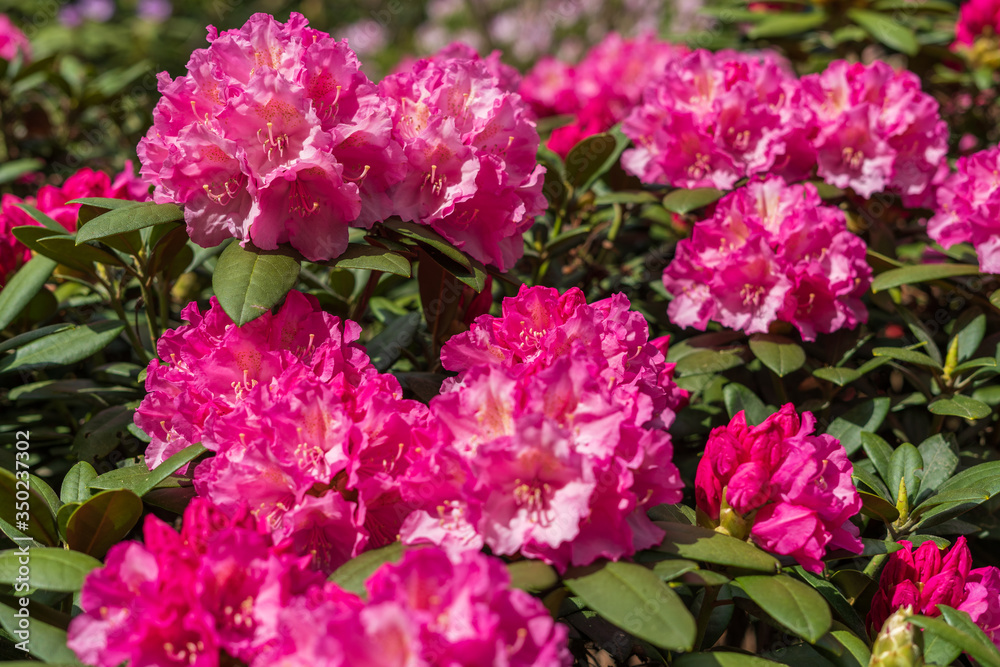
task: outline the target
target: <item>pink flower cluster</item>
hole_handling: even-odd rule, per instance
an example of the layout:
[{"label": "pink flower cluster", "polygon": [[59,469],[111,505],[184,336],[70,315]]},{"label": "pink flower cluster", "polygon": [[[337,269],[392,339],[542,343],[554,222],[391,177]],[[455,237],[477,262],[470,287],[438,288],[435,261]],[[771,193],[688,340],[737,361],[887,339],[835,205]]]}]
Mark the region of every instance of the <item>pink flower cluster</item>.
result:
[{"label": "pink flower cluster", "polygon": [[840,441],[828,435],[812,435],[816,419],[808,411],[798,416],[792,404],[787,404],[759,425],[748,428],[744,413],[739,411],[728,425],[714,429],[710,435],[696,473],[695,495],[698,512],[713,527],[741,539],[749,538],[767,552],[792,557],[807,570],[818,573],[824,568],[821,560],[829,548],[840,548],[858,554],[862,549],[858,528],[848,520],[860,511],[862,501],[851,479],[853,468]]},{"label": "pink flower cluster", "polygon": [[430,405],[440,433],[438,446],[413,465],[413,478],[423,480],[411,502],[424,507],[405,520],[402,539],[414,544],[427,541],[456,549],[489,547],[493,553],[539,558],[563,570],[570,565],[586,565],[599,558],[618,559],[659,542],[663,535],[645,515],[648,507],[680,501],[682,482],[672,461],[672,444],[666,430],[686,395],[671,382],[673,367],[663,361],[664,340],[649,342],[646,322],[621,294],[588,306],[582,292],[575,287],[564,294],[547,287],[522,287],[517,297],[504,300],[502,317],[480,316],[469,331],[452,338],[441,351],[444,367],[460,374],[448,380]]},{"label": "pink flower cluster", "polygon": [[814,162],[808,135],[811,129],[809,112],[801,103],[801,94],[790,66],[774,54],[766,52],[756,55],[725,51],[715,53],[699,50],[671,63],[645,91],[642,104],[635,107],[622,125],[623,131],[637,146],[623,154],[622,166],[646,182],[665,183],[685,188],[712,187],[729,190],[741,178],[760,173],[775,173],[793,180],[807,176]]},{"label": "pink flower cluster", "polygon": [[868,65],[835,61],[824,72],[796,79],[787,65],[771,52],[754,55],[723,51],[714,54],[700,50],[672,62],[646,89],[642,103],[633,109],[621,128],[637,147],[623,154],[622,165],[645,182],[670,184],[682,188],[711,187],[730,189],[740,178],[770,172],[794,181],[810,176],[815,165],[818,176],[835,187],[850,188],[865,198],[883,190],[898,193],[906,207],[928,206],[935,186],[946,175],[947,129],[933,97],[921,91],[919,78],[909,71],[895,71],[881,60]]},{"label": "pink flower cluster", "polygon": [[88,575],[79,599],[83,612],[70,623],[68,645],[88,666],[114,667],[124,662],[152,667],[219,667],[239,661],[252,667],[274,666],[347,667],[375,664],[396,667],[438,664],[555,667],[569,664],[565,627],[554,623],[544,606],[525,592],[509,589],[510,578],[500,561],[473,552],[452,560],[440,550],[424,549],[406,553],[398,564],[383,566],[368,579],[369,602],[343,590],[309,567],[309,556],[298,556],[285,544],[275,545],[267,534],[256,530],[246,510],[230,515],[197,498],[187,508],[180,534],[152,515],[144,525],[145,543],[124,542],[111,547],[104,566]]},{"label": "pink flower cluster", "polygon": [[447,665],[457,667],[564,667],[573,661],[566,645],[566,626],[555,623],[541,602],[522,591],[509,589],[510,578],[501,561],[472,551],[450,556],[438,548],[408,550],[399,563],[383,565],[367,581],[368,600],[366,604],[329,584],[322,593],[296,598],[279,616],[280,643],[251,663],[251,667],[282,665],[290,667],[409,667]]},{"label": "pink flower cluster", "polygon": [[695,224],[691,237],[677,244],[676,256],[663,273],[664,285],[675,297],[667,309],[672,322],[681,326],[691,326],[704,330],[710,319],[746,333],[767,332],[772,322],[781,321],[795,325],[805,340],[814,340],[817,334],[852,328],[867,320],[867,312],[861,300],[872,280],[864,242],[847,230],[843,213],[837,208],[824,206],[812,184],[788,185],[778,177],[754,181],[718,201],[713,217]]},{"label": "pink flower cluster", "polygon": [[267,250],[288,242],[309,260],[323,260],[340,255],[347,246],[349,225],[367,227],[388,215],[392,205],[387,189],[404,176],[401,147],[391,138],[393,109],[360,70],[360,64],[348,45],[309,27],[304,16],[293,12],[285,25],[277,22],[268,14],[256,14],[240,29],[219,33],[209,26],[209,48],[194,51],[188,64],[188,74],[173,80],[165,73],[159,74],[161,98],[154,111],[154,124],[138,147],[143,176],[155,185],[155,201],[184,203],[188,231],[195,242],[210,247],[231,236]]},{"label": "pink flower cluster", "polygon": [[984,36],[996,37],[1000,36],[1000,0],[970,0],[962,4],[955,28],[956,32],[956,44],[966,47],[971,47],[979,37]]},{"label": "pink flower cluster", "polygon": [[555,129],[547,146],[564,157],[578,141],[590,136],[605,131],[624,118],[633,107],[640,102],[644,88],[672,63],[688,53],[686,47],[658,40],[653,33],[646,33],[633,40],[626,40],[616,33],[610,34],[590,51],[577,66],[571,66],[548,56],[540,59],[521,84],[520,93],[532,106],[539,117],[571,113],[576,117],[571,124]]},{"label": "pink flower cluster", "polygon": [[194,475],[195,489],[224,511],[234,511],[243,502],[272,529],[276,540],[291,540],[299,553],[314,553],[313,566],[330,571],[364,550],[395,542],[407,510],[400,502],[406,471],[424,443],[428,410],[423,404],[404,399],[395,377],[377,372],[356,340],[361,332],[357,324],[321,312],[316,299],[292,290],[276,316],[268,313],[238,328],[213,298],[211,309],[203,315],[193,303],[181,313],[191,323],[165,334],[158,342],[158,353],[165,363],[154,359],[149,365],[146,383],[147,395],[136,412],[135,421],[151,438],[146,460],[151,469],[189,444],[200,442],[217,455],[197,465]]},{"label": "pink flower cluster", "polygon": [[12,61],[20,53],[22,57],[25,61],[31,61],[31,49],[29,40],[21,30],[4,14],[0,14],[0,59],[7,61]]},{"label": "pink flower cluster", "polygon": [[393,191],[394,213],[403,219],[429,226],[477,260],[508,270],[523,253],[523,234],[547,205],[541,191],[545,169],[535,161],[540,138],[527,107],[517,93],[507,91],[512,77],[495,58],[482,60],[468,47],[452,46],[447,50],[461,57],[437,56],[415,62],[410,70],[391,75],[380,83],[380,92],[395,103],[393,138],[403,146],[406,174]]},{"label": "pink flower cluster", "polygon": [[126,163],[125,169],[112,180],[106,173],[83,168],[71,176],[60,186],[47,185],[42,187],[35,198],[22,199],[6,193],[0,200],[0,286],[4,285],[7,278],[30,258],[30,250],[16,239],[11,231],[14,227],[40,224],[17,206],[25,202],[43,212],[71,232],[76,230],[80,204],[67,204],[71,200],[88,197],[100,197],[144,201],[149,198],[148,186],[135,176],[131,163]]},{"label": "pink flower cluster", "polygon": [[928,232],[932,239],[947,248],[962,242],[972,243],[976,250],[983,273],[1000,273],[1000,167],[1000,148],[994,147],[968,156],[959,157],[956,163],[956,170],[937,190],[937,213],[928,221]]},{"label": "pink flower cluster", "polygon": [[910,604],[914,613],[934,617],[941,613],[937,605],[942,604],[967,612],[971,618],[1000,649],[1000,569],[993,566],[971,569],[972,557],[964,537],[960,536],[945,554],[932,540],[924,541],[916,550],[908,540],[901,540],[904,549],[891,554],[882,572],[878,589],[872,601],[867,623],[873,635],[879,631],[887,618],[899,608]]}]

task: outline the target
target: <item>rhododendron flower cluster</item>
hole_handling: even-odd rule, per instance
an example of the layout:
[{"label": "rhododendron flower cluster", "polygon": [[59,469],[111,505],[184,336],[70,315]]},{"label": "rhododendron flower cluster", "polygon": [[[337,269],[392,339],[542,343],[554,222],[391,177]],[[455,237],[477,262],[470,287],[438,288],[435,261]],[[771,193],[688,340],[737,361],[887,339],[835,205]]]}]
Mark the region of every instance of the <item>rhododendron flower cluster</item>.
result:
[{"label": "rhododendron flower cluster", "polygon": [[962,47],[972,47],[980,37],[995,38],[1000,37],[1000,3],[996,0],[970,0],[962,4],[955,27],[956,38],[955,43]]},{"label": "rhododendron flower cluster", "polygon": [[146,380],[148,394],[136,412],[136,423],[151,436],[146,462],[152,468],[191,443],[200,442],[217,455],[197,465],[194,479],[196,491],[227,512],[246,502],[255,516],[265,520],[277,540],[291,539],[300,553],[314,553],[314,566],[329,571],[366,549],[382,546],[395,540],[406,511],[400,500],[405,474],[420,445],[429,412],[424,404],[402,399],[402,390],[393,376],[377,372],[356,340],[361,331],[357,324],[321,312],[315,298],[292,291],[276,315],[266,314],[237,328],[215,300],[204,315],[192,303],[181,314],[192,323],[165,334],[158,343],[158,353],[165,362],[151,361]]},{"label": "rhododendron flower cluster", "polygon": [[468,332],[452,338],[441,351],[444,367],[461,373],[447,381],[431,404],[440,432],[440,445],[412,467],[414,479],[424,479],[411,501],[425,506],[406,520],[402,533],[405,542],[429,541],[455,549],[489,547],[494,553],[539,558],[560,568],[591,563],[598,558],[618,559],[659,542],[663,533],[648,520],[645,510],[658,504],[680,501],[682,483],[673,462],[668,428],[685,395],[671,382],[672,366],[665,363],[661,349],[648,340],[647,325],[641,315],[628,311],[629,302],[622,294],[588,306],[581,291],[574,288],[562,295],[550,287],[523,287],[517,297],[503,301],[503,317],[480,316]]},{"label": "rhododendron flower cluster", "polygon": [[868,65],[835,60],[822,73],[802,77],[803,102],[814,112],[817,133],[813,140],[817,152],[818,175],[832,185],[843,188],[849,187],[865,198],[884,189],[900,194],[904,206],[925,207],[933,203],[933,187],[947,175],[946,163],[948,126],[940,117],[937,100],[921,90],[919,77],[910,71],[896,71],[885,62],[875,61]]},{"label": "rhododendron flower cluster", "polygon": [[932,540],[925,541],[917,548],[908,540],[898,541],[904,548],[891,554],[881,574],[878,589],[872,601],[867,621],[872,632],[877,633],[887,618],[900,607],[912,605],[913,613],[936,617],[942,614],[936,605],[942,604],[967,612],[972,620],[1000,648],[1000,569],[994,566],[971,569],[972,557],[964,537],[960,536],[945,554]]},{"label": "rhododendron flower cluster", "polygon": [[611,33],[589,52],[577,66],[571,66],[548,56],[540,59],[521,83],[521,93],[540,117],[562,114],[575,114],[573,123],[554,130],[548,143],[549,148],[563,156],[580,140],[608,129],[625,118],[631,109],[640,102],[645,86],[671,64],[687,53],[687,47],[658,40],[653,33],[646,33],[633,40],[626,40],[616,33]]},{"label": "rhododendron flower cluster", "polygon": [[31,61],[31,49],[29,40],[21,30],[4,14],[0,14],[0,59],[7,61],[11,61],[15,59],[19,53],[24,60]]},{"label": "rhododendron flower cluster", "polygon": [[621,128],[637,147],[622,154],[622,166],[645,182],[670,184],[686,188],[709,187],[729,189],[741,178],[764,172],[775,172],[794,180],[808,175],[815,158],[809,139],[811,114],[801,105],[798,84],[788,64],[772,53],[746,54],[729,51],[715,53],[699,50],[669,64],[645,91],[642,104],[633,109]]},{"label": "rhododendron flower cluster", "polygon": [[125,169],[112,180],[108,174],[87,168],[81,169],[66,179],[61,186],[45,185],[39,191],[36,198],[22,199],[6,193],[0,200],[0,287],[6,282],[6,278],[30,258],[30,250],[16,239],[11,231],[15,227],[26,225],[41,226],[17,205],[24,203],[31,205],[57,222],[70,232],[75,231],[81,204],[68,204],[71,200],[88,197],[97,197],[146,201],[149,197],[149,187],[135,176],[131,162],[125,164]]},{"label": "rhododendron flower cluster", "polygon": [[380,96],[377,89],[360,70],[360,64],[348,45],[308,26],[305,17],[293,12],[286,24],[277,23],[269,14],[254,14],[242,28],[221,33],[209,27],[209,48],[194,51],[188,65],[188,74],[173,80],[165,73],[159,74],[159,89],[163,96],[154,111],[154,124],[138,147],[143,176],[156,185],[155,201],[184,203],[187,227],[193,241],[212,247],[230,236],[268,250],[288,242],[309,260],[324,260],[340,255],[348,245],[348,226],[367,227],[391,214],[388,187],[404,177],[401,147],[392,137],[393,104]]},{"label": "rhododendron flower cluster", "polygon": [[931,238],[947,248],[962,242],[969,242],[975,247],[979,260],[981,271],[991,273],[1000,273],[1000,166],[1000,148],[994,147],[974,154],[958,158],[955,171],[937,190],[937,214],[928,221],[928,232]]},{"label": "rhododendron flower cluster", "polygon": [[403,146],[406,174],[392,190],[395,214],[406,220],[428,225],[477,260],[508,270],[523,253],[523,234],[547,205],[541,191],[545,169],[535,161],[540,138],[528,109],[519,95],[506,89],[513,83],[495,61],[480,59],[470,48],[452,47],[457,57],[437,56],[415,62],[410,70],[389,75],[379,86],[381,93],[396,103],[392,138]]},{"label": "rhododendron flower cluster", "polygon": [[817,334],[852,328],[867,320],[867,312],[861,300],[871,283],[871,269],[867,264],[865,243],[847,230],[844,215],[839,209],[823,205],[813,184],[787,185],[778,177],[752,183],[720,199],[711,218],[695,224],[691,238],[678,242],[675,258],[663,273],[664,285],[675,297],[667,309],[673,323],[704,329],[710,320],[747,333],[767,332],[771,324],[779,320],[796,326],[805,340],[814,340]]},{"label": "rhododendron flower cluster", "polygon": [[259,657],[250,667],[284,665],[291,667],[365,667],[372,665],[399,667],[448,665],[458,667],[558,667],[571,664],[572,658],[566,646],[566,626],[555,623],[542,603],[523,591],[509,589],[510,577],[500,560],[473,552],[450,556],[440,549],[426,548],[406,552],[398,563],[382,565],[366,582],[367,604],[329,584],[322,594],[297,597],[280,612],[278,627],[282,641]]},{"label": "rhododendron flower cluster", "polygon": [[696,473],[695,496],[700,518],[720,531],[741,539],[749,538],[761,548],[775,554],[790,556],[806,569],[818,573],[822,571],[822,559],[828,549],[845,549],[854,553],[862,552],[859,530],[848,520],[860,511],[862,501],[851,479],[853,468],[840,441],[829,435],[812,435],[816,421],[812,413],[804,412],[800,418],[792,404],[787,404],[759,425],[749,428],[744,412],[738,412],[727,426],[718,427],[711,432]]},{"label": "rhododendron flower cluster", "polygon": [[437,548],[407,552],[398,564],[384,565],[367,580],[368,603],[326,581],[290,543],[274,544],[270,535],[257,529],[244,507],[231,515],[196,497],[187,508],[180,533],[150,514],[144,525],[144,542],[121,542],[110,549],[104,566],[87,576],[79,599],[83,611],[70,625],[67,644],[88,666],[114,667],[128,660],[133,665],[215,667],[237,660],[252,667],[270,665],[347,667],[357,665],[486,665],[556,667],[569,664],[565,627],[554,622],[541,602],[522,591],[509,589],[510,579],[500,560],[469,552],[453,560]]}]

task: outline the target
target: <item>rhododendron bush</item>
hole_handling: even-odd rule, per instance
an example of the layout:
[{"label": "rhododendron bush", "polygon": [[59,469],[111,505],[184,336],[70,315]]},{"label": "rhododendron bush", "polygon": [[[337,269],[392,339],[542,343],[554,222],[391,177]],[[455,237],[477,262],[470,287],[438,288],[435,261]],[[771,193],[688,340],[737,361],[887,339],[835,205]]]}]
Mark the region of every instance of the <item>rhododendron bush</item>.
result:
[{"label": "rhododendron bush", "polygon": [[303,3],[273,16],[274,4],[80,0],[53,12],[32,0],[0,17],[0,658],[22,664],[152,667],[493,667],[595,665],[1000,666],[1000,379],[1000,79],[1000,4],[947,2],[605,3],[418,2],[370,12],[359,5]]}]

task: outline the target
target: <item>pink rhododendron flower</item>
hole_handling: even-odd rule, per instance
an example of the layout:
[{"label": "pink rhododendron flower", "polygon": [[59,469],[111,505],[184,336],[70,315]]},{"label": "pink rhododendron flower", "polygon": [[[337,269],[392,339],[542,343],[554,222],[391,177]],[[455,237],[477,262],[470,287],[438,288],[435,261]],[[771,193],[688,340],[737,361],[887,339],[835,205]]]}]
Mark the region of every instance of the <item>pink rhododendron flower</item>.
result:
[{"label": "pink rhododendron flower", "polygon": [[876,61],[868,65],[835,60],[821,73],[802,77],[803,102],[815,115],[816,136],[812,140],[818,155],[818,175],[832,185],[853,190],[866,198],[877,192],[887,190],[900,194],[905,207],[925,207],[932,203],[934,186],[942,181],[947,173],[946,163],[948,128],[939,115],[938,104],[933,97],[921,90],[919,77],[908,71],[896,71],[885,62]]},{"label": "pink rhododendron flower", "polygon": [[[460,56],[426,58],[414,64],[411,70],[390,75],[380,85],[381,93],[397,102],[392,136],[403,146],[407,175],[393,189],[394,213],[404,220],[428,225],[476,259],[506,271],[523,255],[523,234],[547,205],[541,191],[544,168],[535,162],[539,139],[529,111],[519,95],[508,91],[487,60]],[[466,49],[453,49],[460,54]]]},{"label": "pink rhododendron flower", "polygon": [[183,528],[179,534],[156,517],[148,515],[143,528],[145,543],[123,542],[111,547],[104,566],[87,575],[79,600],[84,613],[74,618],[69,627],[68,645],[84,663],[98,667],[114,667],[127,660],[131,664],[170,667],[180,664],[198,667],[219,667],[222,652],[246,662],[277,641],[278,616],[290,599],[324,583],[324,577],[306,567],[310,559],[273,545],[269,537],[257,531],[245,510],[232,515],[220,512],[196,497],[185,511]]},{"label": "pink rhododendron flower", "polygon": [[835,207],[824,206],[812,184],[788,185],[778,177],[754,181],[719,200],[712,217],[695,224],[691,237],[678,243],[675,257],[664,273],[664,285],[675,297],[667,309],[672,322],[704,330],[710,320],[747,333],[765,332],[777,320],[794,324],[805,340],[814,340],[817,334],[852,328],[867,320],[867,312],[861,300],[871,282],[871,269],[867,264],[865,243],[847,230],[843,213]]},{"label": "pink rhododendron flower", "polygon": [[898,542],[905,548],[891,554],[881,574],[878,590],[873,598],[867,621],[872,632],[877,633],[890,615],[902,606],[911,605],[914,613],[934,617],[941,613],[937,605],[942,604],[967,612],[972,619],[1000,649],[1000,569],[993,566],[971,569],[972,558],[964,536],[960,536],[946,553],[932,541],[927,539],[916,550],[908,540]]},{"label": "pink rhododendron flower", "polygon": [[11,22],[8,16],[4,14],[0,14],[0,59],[7,61],[13,61],[19,52],[25,61],[31,61],[31,49],[29,40],[21,30]]},{"label": "pink rhododendron flower", "polygon": [[959,157],[956,163],[956,170],[937,190],[937,213],[928,221],[928,234],[936,241],[946,248],[962,242],[970,243],[976,248],[981,270],[986,273],[1000,273],[1000,178],[997,173],[1000,168],[1000,148],[994,147],[968,156]]},{"label": "pink rhododendron flower", "polygon": [[542,603],[523,591],[510,589],[510,577],[500,560],[472,552],[450,556],[440,549],[427,548],[405,552],[400,562],[383,565],[367,580],[368,599],[367,604],[329,584],[324,590],[295,598],[280,612],[280,643],[251,663],[251,667],[274,665],[322,667],[365,667],[378,664],[388,667],[413,667],[424,665],[519,667],[559,667],[571,664],[572,658],[566,646],[566,627],[554,622]]},{"label": "pink rhododendron flower", "polygon": [[646,518],[646,508],[680,500],[682,483],[672,460],[671,441],[666,431],[685,396],[672,382],[672,366],[664,363],[662,351],[648,340],[647,324],[639,314],[628,312],[628,301],[621,294],[589,306],[577,288],[562,295],[548,287],[524,287],[516,298],[504,300],[502,317],[480,316],[468,332],[452,338],[441,353],[445,368],[461,371],[459,376],[448,380],[430,407],[437,420],[438,446],[410,468],[414,483],[403,497],[426,508],[407,517],[402,532],[405,541],[437,543],[455,551],[487,545],[495,553],[540,558],[560,568],[591,563],[598,558],[618,559],[659,542],[663,534]]},{"label": "pink rhododendron flower", "polygon": [[696,505],[702,520],[718,530],[742,539],[750,539],[766,551],[792,557],[807,570],[818,573],[822,571],[822,559],[828,549],[844,549],[858,554],[862,549],[858,528],[848,520],[860,511],[861,500],[851,479],[853,468],[840,441],[828,435],[813,435],[816,419],[807,411],[798,416],[792,404],[787,404],[759,425],[748,427],[743,411],[736,414],[729,424],[712,430],[697,470],[695,482]]},{"label": "pink rhododendron flower", "polygon": [[61,186],[45,185],[39,191],[36,198],[21,199],[12,195],[4,194],[0,200],[0,286],[4,285],[8,277],[30,258],[30,250],[16,239],[11,231],[14,227],[26,225],[41,226],[38,222],[17,206],[22,203],[31,205],[57,222],[69,231],[75,231],[81,204],[67,204],[71,200],[88,197],[96,197],[144,201],[149,199],[148,186],[135,176],[131,162],[126,162],[125,169],[112,180],[107,174],[87,168],[81,169],[65,180]]},{"label": "pink rhododendron flower", "polygon": [[686,47],[661,41],[651,31],[634,39],[626,40],[616,33],[609,33],[600,44],[591,49],[577,66],[570,66],[549,57],[542,58],[522,82],[520,92],[540,117],[558,114],[573,114],[577,117],[572,123],[554,130],[548,144],[549,148],[565,157],[574,145],[587,137],[607,130],[620,121],[641,101],[644,88],[672,63],[688,53]]},{"label": "pink rhododendron flower", "polygon": [[808,137],[811,126],[811,114],[801,105],[798,84],[788,64],[773,53],[747,54],[725,51],[715,53],[699,50],[666,66],[646,89],[641,104],[633,109],[622,125],[622,130],[637,146],[623,153],[622,166],[646,183],[662,183],[686,188],[709,187],[729,189],[741,178],[764,172],[777,173],[793,179],[807,176],[814,160]]},{"label": "pink rhododendron flower", "polygon": [[956,44],[970,48],[980,36],[991,37],[1000,36],[1000,3],[996,0],[970,0],[962,4],[955,27],[956,35]]},{"label": "pink rhododendron flower", "polygon": [[154,124],[138,147],[143,176],[155,185],[155,201],[184,203],[187,228],[194,242],[212,247],[230,236],[268,250],[287,242],[313,262],[339,256],[347,246],[349,226],[368,227],[390,215],[392,203],[387,190],[404,176],[401,148],[391,135],[394,106],[360,70],[360,63],[345,41],[338,42],[325,33],[311,29],[303,16],[293,12],[285,25],[264,14],[254,14],[242,28],[221,33],[210,26],[208,48],[193,52],[186,75],[173,80],[163,72],[158,87],[163,96],[154,111]]}]

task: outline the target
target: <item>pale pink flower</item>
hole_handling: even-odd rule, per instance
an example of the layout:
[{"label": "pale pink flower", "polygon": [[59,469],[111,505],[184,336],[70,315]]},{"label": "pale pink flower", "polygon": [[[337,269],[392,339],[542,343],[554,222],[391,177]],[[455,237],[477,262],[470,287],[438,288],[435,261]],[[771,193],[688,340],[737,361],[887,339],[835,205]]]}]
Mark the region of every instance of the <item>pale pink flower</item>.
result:
[{"label": "pale pink flower", "polygon": [[858,529],[849,520],[861,510],[861,500],[851,480],[852,466],[840,441],[828,435],[813,435],[816,419],[808,411],[798,415],[790,403],[758,425],[749,427],[741,410],[728,425],[713,429],[696,472],[695,495],[698,511],[710,525],[739,539],[750,539],[763,549],[779,555],[790,556],[806,569],[818,573],[822,571],[822,559],[829,549],[843,549],[856,553],[862,550]]}]

